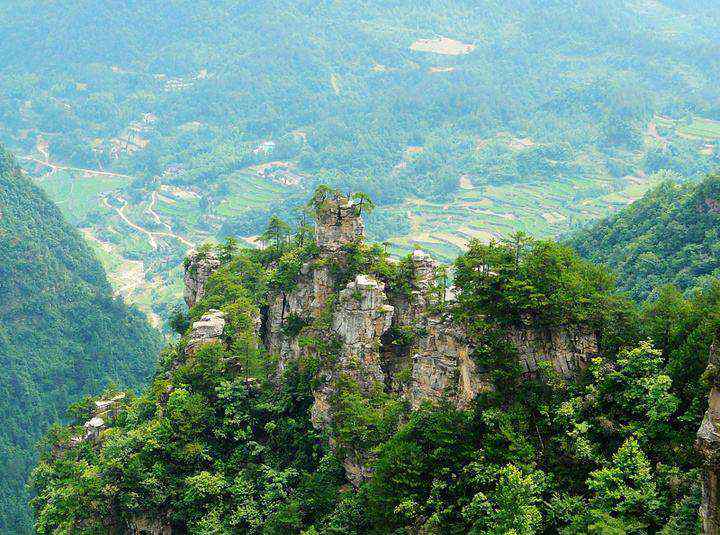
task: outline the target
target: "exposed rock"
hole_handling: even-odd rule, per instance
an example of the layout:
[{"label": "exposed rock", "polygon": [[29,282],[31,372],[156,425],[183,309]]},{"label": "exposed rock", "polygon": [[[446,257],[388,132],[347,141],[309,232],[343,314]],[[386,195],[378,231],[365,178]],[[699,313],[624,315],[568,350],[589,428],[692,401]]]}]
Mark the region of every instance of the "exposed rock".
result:
[{"label": "exposed rock", "polygon": [[265,319],[265,345],[270,353],[278,356],[278,374],[282,373],[288,362],[298,359],[302,353],[297,337],[286,331],[290,321],[301,321],[305,324],[309,324],[318,319],[325,308],[328,299],[332,292],[333,284],[329,268],[324,264],[305,263],[301,269],[300,275],[292,291],[288,292],[280,292],[269,297],[269,304]]},{"label": "exposed rock", "polygon": [[[334,348],[331,356],[320,363],[311,415],[312,423],[319,429],[332,429],[333,417],[332,401],[340,377],[355,381],[363,395],[369,396],[384,391],[403,398],[415,409],[425,402],[436,403],[447,399],[461,410],[467,408],[478,393],[492,388],[472,358],[473,346],[465,327],[443,312],[441,304],[455,301],[458,293],[452,287],[440,292],[438,264],[427,254],[417,249],[411,256],[413,278],[410,285],[387,293],[383,282],[364,274],[358,275],[337,294],[339,281],[333,276],[351,266],[344,246],[361,242],[364,234],[360,206],[340,195],[324,202],[318,211],[315,233],[319,256],[303,264],[290,290],[271,293],[255,329],[269,353],[278,357],[278,378],[291,362],[312,354],[316,348],[300,343],[302,339]],[[562,376],[573,376],[597,353],[596,335],[587,328],[540,328],[528,317],[524,325],[506,329],[506,340],[516,346],[521,364],[527,377],[536,373],[541,362],[548,361]],[[192,255],[185,273],[186,299],[190,307],[203,297],[207,279],[221,264],[211,253]],[[221,312],[212,310],[193,325],[188,336],[187,354],[191,355],[200,345],[222,340],[225,319]],[[344,464],[349,482],[359,485],[370,473],[370,453],[355,449],[353,445],[343,444]],[[330,445],[335,448],[334,438],[329,436]]]},{"label": "exposed rock", "polygon": [[450,400],[459,408],[466,408],[475,396],[482,390],[490,389],[490,386],[482,381],[471,355],[471,351],[464,331],[447,318],[431,317],[425,321],[425,332],[413,346],[411,380],[406,394],[413,408],[417,408],[425,401],[436,403],[445,397]]},{"label": "exposed rock", "polygon": [[[332,420],[332,408],[329,400],[334,392],[335,381],[342,375],[355,381],[363,393],[370,395],[374,389],[383,388],[385,376],[381,366],[380,355],[381,336],[390,328],[394,309],[388,302],[384,290],[384,284],[368,276],[360,274],[340,292],[332,323],[332,331],[341,343],[340,354],[336,363],[324,369],[320,387],[313,392],[315,401],[311,411],[311,417],[314,425],[319,428],[325,428]],[[349,445],[348,452],[343,462],[348,480],[356,486],[366,479],[370,473],[368,452],[357,451]]]},{"label": "exposed rock", "polygon": [[356,279],[350,283],[340,292],[337,305],[333,316],[332,331],[341,343],[340,355],[334,366],[325,368],[322,384],[314,393],[315,403],[312,409],[312,420],[317,427],[323,427],[331,419],[329,399],[333,392],[333,381],[343,374],[355,380],[362,390],[366,392],[383,385],[385,377],[380,363],[380,338],[390,327],[394,310],[387,302],[383,283],[365,275],[357,275]]},{"label": "exposed rock", "polygon": [[340,292],[338,305],[333,318],[333,332],[339,336],[343,343],[343,353],[347,355],[363,357],[371,355],[377,356],[378,345],[380,337],[390,326],[394,309],[391,305],[387,305],[387,298],[384,292],[384,284],[366,275],[360,274]]},{"label": "exposed rock", "polygon": [[208,279],[222,264],[212,251],[205,252],[195,252],[189,255],[185,265],[184,274],[184,298],[189,308],[191,308],[205,295],[205,285]]},{"label": "exposed rock", "polygon": [[106,424],[104,419],[100,417],[96,416],[89,420],[84,424],[85,434],[83,440],[94,440],[98,438],[100,433]]},{"label": "exposed rock", "polygon": [[323,252],[337,251],[346,245],[362,240],[364,236],[364,225],[361,215],[360,205],[339,195],[335,199],[328,200],[319,212],[317,216],[315,232],[317,245]]},{"label": "exposed rock", "polygon": [[125,533],[128,535],[172,535],[173,532],[172,527],[168,521],[163,517],[137,516],[128,523],[128,528]]},{"label": "exposed rock", "polygon": [[101,433],[107,426],[108,420],[116,417],[120,410],[122,400],[127,396],[123,391],[112,398],[105,400],[98,400],[94,402],[94,409],[92,413],[92,417],[83,424],[83,434],[70,438],[70,446],[74,446],[87,441],[94,441],[99,439]]},{"label": "exposed rock", "polygon": [[95,401],[95,416],[113,417],[117,416],[121,406],[121,402],[127,395],[123,392],[122,392],[108,400],[101,400]]},{"label": "exposed rock", "polygon": [[414,408],[418,408],[425,400],[435,404],[445,397],[461,408],[466,407],[479,391],[489,387],[481,380],[471,356],[471,350],[466,332],[449,317],[431,310],[439,296],[435,294],[438,265],[427,253],[416,249],[411,256],[414,275],[410,296],[395,296],[393,302],[397,311],[394,320],[396,326],[413,329],[416,335],[410,347],[406,349],[407,357],[390,364],[396,377],[405,367],[410,369],[409,383],[405,385],[394,383],[393,388],[402,392]]},{"label": "exposed rock", "polygon": [[186,355],[192,355],[201,346],[210,343],[221,342],[226,321],[223,313],[217,310],[211,309],[197,321],[193,323],[188,337],[188,341],[186,351]]},{"label": "exposed rock", "polygon": [[412,254],[411,258],[413,266],[414,277],[412,283],[412,290],[409,295],[392,295],[392,303],[396,310],[394,325],[399,326],[410,326],[417,327],[422,318],[426,317],[431,303],[431,292],[434,288],[438,264],[426,253],[420,250],[415,250]]},{"label": "exposed rock", "polygon": [[360,454],[352,450],[345,458],[342,463],[348,480],[354,487],[358,487],[372,475],[372,470],[369,466],[368,456],[366,453]]},{"label": "exposed rock", "polygon": [[697,434],[696,441],[696,447],[703,461],[702,488],[702,500],[700,510],[703,535],[720,535],[720,508],[718,502],[720,498],[720,486],[719,482],[720,470],[720,386],[717,375],[720,368],[720,348],[717,343],[712,346],[708,368],[711,384],[711,389],[709,399],[709,405]]},{"label": "exposed rock", "polygon": [[414,283],[418,291],[422,294],[426,294],[431,288],[435,281],[438,265],[428,254],[421,250],[415,249],[412,254],[412,259],[415,275],[415,279]]},{"label": "exposed rock", "polygon": [[546,328],[533,325],[529,319],[524,326],[510,328],[507,333],[508,340],[514,344],[517,349],[523,371],[527,376],[532,376],[538,369],[539,362],[549,361],[557,372],[566,377],[573,376],[586,367],[589,360],[597,355],[597,337],[589,328],[581,326],[570,328],[566,327]]}]

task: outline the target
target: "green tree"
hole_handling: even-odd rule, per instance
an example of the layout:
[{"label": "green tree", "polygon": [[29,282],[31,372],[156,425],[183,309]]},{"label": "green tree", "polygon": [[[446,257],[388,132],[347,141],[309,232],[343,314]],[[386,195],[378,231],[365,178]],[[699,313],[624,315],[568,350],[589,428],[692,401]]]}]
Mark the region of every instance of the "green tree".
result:
[{"label": "green tree", "polygon": [[289,225],[276,216],[272,216],[269,221],[266,230],[262,233],[261,238],[264,242],[274,244],[275,250],[275,254],[279,256],[285,243],[290,231]]},{"label": "green tree", "polygon": [[590,474],[587,483],[588,487],[592,493],[590,500],[591,506],[607,513],[621,517],[639,520],[649,526],[657,526],[657,514],[660,504],[650,462],[640,447],[636,438],[628,438],[613,456],[611,462],[608,467],[600,469]]}]

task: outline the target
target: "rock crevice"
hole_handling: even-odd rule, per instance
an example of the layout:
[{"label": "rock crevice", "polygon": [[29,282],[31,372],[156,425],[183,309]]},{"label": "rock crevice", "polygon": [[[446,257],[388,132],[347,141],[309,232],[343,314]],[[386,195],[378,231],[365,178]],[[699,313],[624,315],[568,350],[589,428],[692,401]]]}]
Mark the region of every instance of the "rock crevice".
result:
[{"label": "rock crevice", "polygon": [[702,498],[700,510],[703,535],[720,535],[720,507],[718,501],[720,497],[720,387],[718,376],[720,369],[720,347],[716,341],[711,348],[707,374],[710,378],[711,388],[709,399],[709,405],[697,434],[696,441],[696,448],[703,462],[702,481]]}]

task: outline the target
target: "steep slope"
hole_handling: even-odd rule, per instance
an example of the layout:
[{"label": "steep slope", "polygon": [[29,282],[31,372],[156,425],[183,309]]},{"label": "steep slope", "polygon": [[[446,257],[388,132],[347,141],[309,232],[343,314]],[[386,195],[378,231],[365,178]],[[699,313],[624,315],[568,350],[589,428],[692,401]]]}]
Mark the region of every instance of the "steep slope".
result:
[{"label": "steep slope", "polygon": [[699,184],[664,183],[624,210],[574,235],[569,241],[586,259],[608,265],[617,273],[619,286],[641,300],[659,286],[672,283],[682,290],[705,286],[720,276],[720,175],[708,176]]},{"label": "steep slope", "polygon": [[152,371],[159,339],[139,313],[129,309],[119,300],[114,298],[102,269],[78,233],[66,223],[53,203],[20,172],[12,156],[0,146],[0,370],[0,526],[1,533],[22,533],[29,530],[28,496],[25,487],[27,476],[36,456],[35,444],[51,424],[64,418],[68,405],[87,394],[98,394],[110,381],[129,387],[140,386]]},{"label": "steep slope", "polygon": [[54,430],[34,477],[38,533],[208,534],[227,533],[269,534],[506,533],[659,533],[695,533],[699,525],[701,463],[692,446],[708,396],[700,378],[720,316],[720,284],[695,303],[676,296],[675,304],[641,318],[635,304],[617,294],[607,270],[582,260],[572,249],[550,242],[475,243],[455,262],[455,287],[448,287],[447,272],[419,250],[395,263],[381,247],[364,243],[361,214],[369,205],[321,190],[312,198],[317,224],[292,236],[274,219],[266,234],[270,245],[262,250],[238,249],[236,241],[202,248],[184,263],[188,316],[173,321],[184,337],[167,348],[152,386],[136,399],[111,393],[78,412],[72,426]]}]

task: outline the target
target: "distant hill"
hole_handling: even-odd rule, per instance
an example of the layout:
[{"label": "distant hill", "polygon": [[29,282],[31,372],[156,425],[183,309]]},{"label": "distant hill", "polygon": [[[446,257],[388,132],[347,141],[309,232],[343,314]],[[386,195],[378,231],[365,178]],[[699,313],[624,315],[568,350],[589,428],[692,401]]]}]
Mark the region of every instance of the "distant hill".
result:
[{"label": "distant hill", "polygon": [[111,382],[135,388],[143,384],[153,370],[159,337],[137,311],[129,309],[120,299],[114,298],[103,270],[77,231],[67,224],[54,204],[21,173],[13,157],[0,145],[0,533],[30,533],[27,490],[25,486],[28,473],[35,460],[35,444],[50,425],[63,419],[67,405],[87,394],[100,392]]},{"label": "distant hill", "polygon": [[673,182],[665,182],[622,211],[574,235],[569,241],[586,259],[607,264],[617,272],[619,285],[638,299],[646,297],[658,286],[671,283],[683,290],[705,285],[720,276],[720,175],[712,175],[697,184],[680,184]]}]

